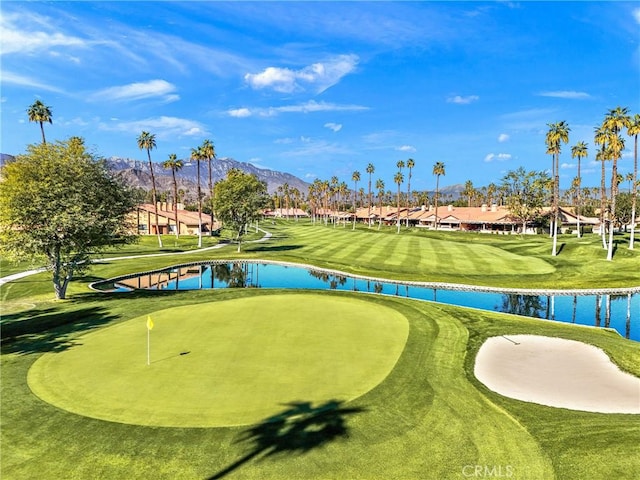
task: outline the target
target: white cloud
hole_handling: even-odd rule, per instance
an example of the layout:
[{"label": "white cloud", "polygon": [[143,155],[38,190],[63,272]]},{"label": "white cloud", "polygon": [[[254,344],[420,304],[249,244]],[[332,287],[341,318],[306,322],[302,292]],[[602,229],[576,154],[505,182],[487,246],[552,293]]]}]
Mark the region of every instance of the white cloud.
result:
[{"label": "white cloud", "polygon": [[398,148],[397,146],[395,150],[403,152],[415,153],[416,152],[416,148],[410,145],[404,145],[399,147]]},{"label": "white cloud", "polygon": [[24,87],[36,88],[48,91],[57,92],[62,92],[62,90],[58,88],[48,85],[37,80],[32,78],[17,74],[4,70],[0,77],[0,81],[3,83],[18,85]]},{"label": "white cloud", "polygon": [[206,128],[198,122],[182,118],[163,116],[141,120],[111,124],[101,123],[100,128],[104,130],[112,131],[133,132],[149,131],[155,134],[160,138],[165,138],[187,136],[198,136],[207,134]]},{"label": "white cloud", "polygon": [[[2,37],[2,55],[17,53],[21,54],[34,52],[40,50],[46,50],[58,46],[62,46],[85,47],[88,42],[78,37],[66,35],[62,33],[53,31],[31,30],[22,29],[17,25],[23,25],[27,21],[35,21],[36,17],[27,18],[28,14],[24,16],[12,14],[0,16],[0,37]],[[45,27],[41,22],[37,22],[39,27]]]},{"label": "white cloud", "polygon": [[252,114],[251,110],[247,108],[240,108],[236,109],[231,109],[226,112],[230,116],[238,118],[243,118],[251,116]]},{"label": "white cloud", "polygon": [[288,68],[268,67],[261,72],[255,74],[249,73],[245,74],[244,79],[252,88],[257,89],[269,88],[282,93],[290,93],[298,91],[304,91],[309,88],[317,93],[322,92],[339,82],[341,78],[355,70],[359,60],[357,55],[351,54],[347,55],[339,55],[324,62],[318,62],[298,70],[293,70]]},{"label": "white cloud", "polygon": [[92,95],[91,99],[98,100],[117,101],[134,100],[138,100],[155,97],[160,97],[166,104],[180,99],[179,95],[175,94],[176,87],[172,84],[164,80],[158,79],[145,82],[138,82],[125,85],[112,87],[101,90]]},{"label": "white cloud", "polygon": [[336,132],[340,131],[342,128],[342,124],[338,124],[331,122],[329,122],[324,124],[324,127]]},{"label": "white cloud", "polygon": [[510,136],[507,134],[503,133],[498,136],[498,142],[503,143],[509,140]]},{"label": "white cloud", "polygon": [[484,161],[487,162],[491,162],[495,160],[498,161],[506,161],[511,159],[512,155],[511,154],[501,153],[498,154],[490,153],[485,156]]},{"label": "white cloud", "polygon": [[479,100],[479,96],[475,95],[470,95],[465,97],[458,95],[455,96],[447,98],[447,102],[449,103],[460,104],[469,104],[478,100]]},{"label": "white cloud", "polygon": [[539,93],[539,96],[550,97],[554,98],[575,99],[587,99],[592,97],[588,93],[575,91],[547,91]]},{"label": "white cloud", "polygon": [[571,169],[576,168],[576,164],[566,163],[562,163],[560,166],[561,169]]},{"label": "white cloud", "polygon": [[636,23],[640,24],[640,8],[637,8],[632,11],[632,14],[636,22]]},{"label": "white cloud", "polygon": [[256,114],[260,116],[267,117],[275,116],[281,113],[307,113],[333,111],[357,111],[368,110],[368,107],[356,105],[342,105],[324,102],[317,102],[312,100],[305,103],[293,105],[287,105],[278,107],[258,108],[241,108],[227,111],[226,113],[231,116],[240,117],[252,115]]},{"label": "white cloud", "polygon": [[304,175],[304,178],[309,179],[314,179],[319,177],[314,173],[308,173]]}]

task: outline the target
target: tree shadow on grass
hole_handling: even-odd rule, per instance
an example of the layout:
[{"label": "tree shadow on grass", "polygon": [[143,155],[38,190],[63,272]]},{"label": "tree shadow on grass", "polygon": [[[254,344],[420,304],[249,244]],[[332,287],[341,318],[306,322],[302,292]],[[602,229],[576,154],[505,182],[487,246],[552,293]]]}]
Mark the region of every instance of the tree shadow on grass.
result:
[{"label": "tree shadow on grass", "polygon": [[35,312],[32,310],[2,317],[2,332],[1,347],[2,353],[13,353],[22,354],[52,352],[61,352],[77,344],[73,338],[77,332],[92,330],[116,319],[117,316],[110,314],[107,309],[95,306],[69,311],[60,311],[54,308],[47,308]]},{"label": "tree shadow on grass", "polygon": [[245,250],[253,252],[278,252],[296,250],[303,247],[300,245],[259,245],[261,246],[255,245],[246,245]]},{"label": "tree shadow on grass", "polygon": [[340,438],[348,437],[349,430],[346,424],[346,416],[366,411],[359,407],[343,408],[344,401],[331,400],[314,407],[311,402],[293,402],[286,405],[290,407],[243,432],[239,437],[238,442],[249,444],[251,449],[247,454],[232,464],[212,476],[207,480],[214,480],[223,478],[251,460],[260,456],[262,460],[281,454],[303,454]]}]

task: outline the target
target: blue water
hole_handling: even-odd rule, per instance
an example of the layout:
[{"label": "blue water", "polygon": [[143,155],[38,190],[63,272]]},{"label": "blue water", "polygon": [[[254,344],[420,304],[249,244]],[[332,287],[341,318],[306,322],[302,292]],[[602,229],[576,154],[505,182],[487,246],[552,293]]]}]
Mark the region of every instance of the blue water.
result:
[{"label": "blue water", "polygon": [[[319,272],[300,267],[252,263],[232,263],[219,265],[199,265],[179,269],[180,277],[176,282],[178,269],[168,269],[161,272],[159,282],[156,275],[153,288],[165,290],[183,290],[244,287],[261,288],[277,288],[356,291],[398,296],[494,311],[524,315],[529,317],[587,325],[613,328],[626,338],[640,342],[640,294],[618,295],[543,296],[437,289],[385,282],[381,282]],[[606,314],[608,301],[610,315],[608,319]],[[132,286],[136,279],[127,281]]]}]

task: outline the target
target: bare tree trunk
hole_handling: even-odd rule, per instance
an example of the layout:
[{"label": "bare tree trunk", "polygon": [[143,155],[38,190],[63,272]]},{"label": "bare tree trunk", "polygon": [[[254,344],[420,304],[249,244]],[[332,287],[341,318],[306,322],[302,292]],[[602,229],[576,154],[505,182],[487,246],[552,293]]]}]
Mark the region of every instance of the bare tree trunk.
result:
[{"label": "bare tree trunk", "polygon": [[634,150],[634,167],[633,180],[632,201],[631,230],[629,246],[630,251],[634,249],[636,218],[637,192],[638,174],[637,176],[638,163],[637,165],[638,151],[638,137],[639,136],[635,135]]}]

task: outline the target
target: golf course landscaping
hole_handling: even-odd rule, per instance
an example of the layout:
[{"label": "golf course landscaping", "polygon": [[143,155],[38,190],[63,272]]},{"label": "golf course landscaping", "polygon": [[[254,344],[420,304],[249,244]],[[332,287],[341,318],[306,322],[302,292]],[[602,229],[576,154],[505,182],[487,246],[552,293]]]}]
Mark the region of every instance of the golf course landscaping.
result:
[{"label": "golf course landscaping", "polygon": [[[76,479],[211,479],[454,479],[484,476],[524,479],[640,478],[640,459],[637,454],[640,415],[592,413],[545,406],[504,397],[489,390],[474,377],[475,356],[487,338],[505,335],[538,335],[579,341],[601,348],[621,370],[640,377],[640,347],[609,330],[544,321],[401,298],[349,292],[252,289],[106,294],[89,290],[89,282],[190,261],[224,258],[283,260],[387,278],[532,288],[638,287],[640,254],[619,246],[614,262],[605,262],[597,237],[561,237],[561,255],[551,258],[548,238],[403,231],[401,235],[360,226],[355,230],[283,221],[267,227],[273,236],[269,241],[244,245],[239,255],[233,247],[154,257],[153,237],[115,251],[69,287],[69,300],[54,302],[48,273],[41,273],[0,286],[3,305],[2,332],[1,478],[5,479],[55,478]],[[141,258],[108,261],[109,256],[143,255]]]}]

